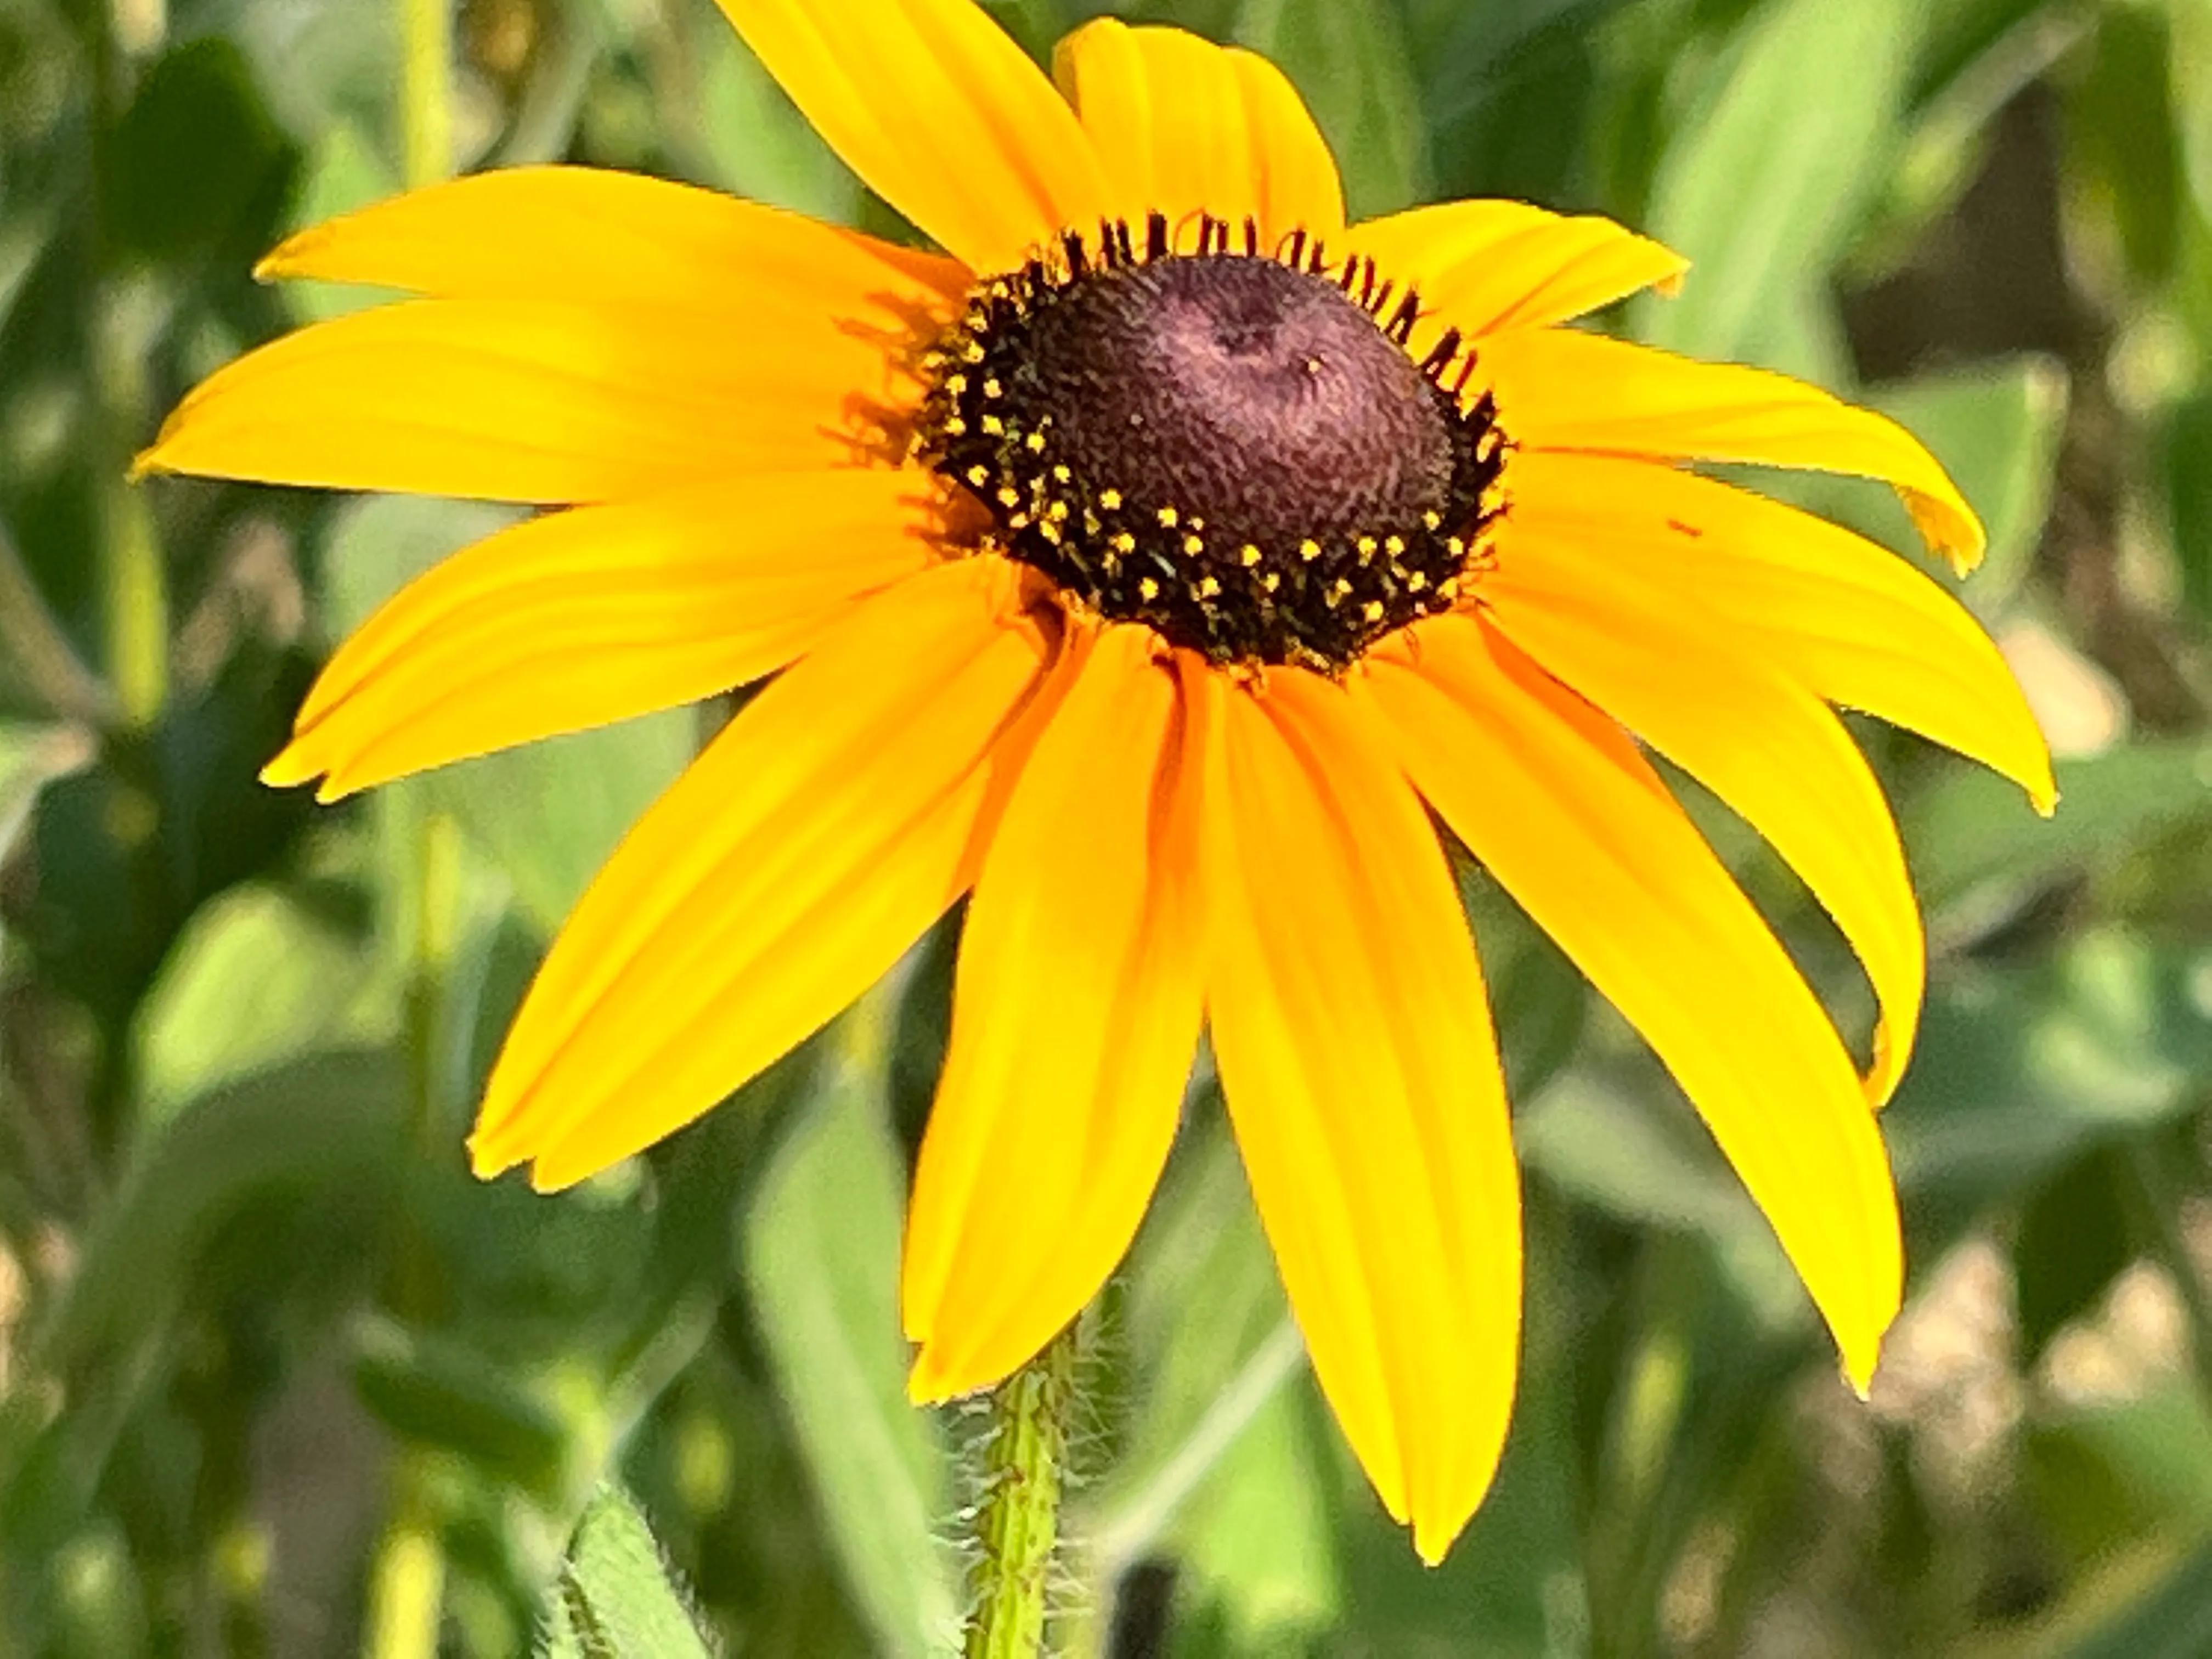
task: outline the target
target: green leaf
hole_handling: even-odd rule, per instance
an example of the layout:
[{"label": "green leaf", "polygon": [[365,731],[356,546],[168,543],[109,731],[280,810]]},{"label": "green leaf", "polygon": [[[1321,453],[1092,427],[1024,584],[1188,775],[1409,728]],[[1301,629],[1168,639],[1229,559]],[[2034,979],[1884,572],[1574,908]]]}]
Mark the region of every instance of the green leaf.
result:
[{"label": "green leaf", "polygon": [[2074,870],[2106,866],[2152,839],[2212,815],[2212,743],[2175,739],[2131,744],[2086,760],[2060,763],[2056,769],[2062,805],[2048,821],[2027,810],[2017,786],[1989,772],[1955,767],[1916,799],[1905,818],[1917,885],[1942,930],[1947,910],[1993,911]]},{"label": "green leaf", "polygon": [[[680,708],[457,763],[425,775],[416,785],[427,806],[450,813],[506,875],[525,914],[544,932],[556,928],[623,834],[687,763],[694,750],[692,715]],[[349,632],[407,580],[451,552],[515,520],[513,511],[483,505],[403,497],[378,497],[355,503],[342,514],[330,537],[325,561],[325,613],[333,635]]]},{"label": "green leaf", "polygon": [[397,1036],[400,1012],[394,984],[377,985],[375,954],[368,945],[272,885],[249,883],[218,896],[196,912],[171,950],[137,1014],[134,1033],[146,1127],[163,1124],[189,1100],[218,1085],[319,1048],[375,1044]]},{"label": "green leaf", "polygon": [[72,774],[90,763],[96,752],[95,740],[88,731],[76,726],[0,720],[0,859],[5,858],[28,823],[40,791],[49,781]]},{"label": "green leaf", "polygon": [[514,1481],[544,1498],[558,1498],[568,1473],[568,1438],[561,1418],[550,1407],[520,1384],[508,1370],[467,1344],[408,1328],[382,1316],[366,1316],[355,1326],[352,1374],[360,1398],[385,1425],[405,1440],[458,1453],[495,1478]]},{"label": "green leaf", "polygon": [[2100,1148],[2069,1165],[2033,1196],[2022,1218],[2013,1251],[2021,1348],[2032,1364],[2063,1325],[2088,1310],[2135,1254],[2119,1184],[2128,1177],[2113,1149]]},{"label": "green leaf", "polygon": [[1352,216],[1356,220],[1394,211],[1420,199],[1425,178],[1425,153],[1420,94],[1395,0],[1366,0],[1349,6],[1336,0],[1241,0],[1234,27],[1234,39],[1279,65],[1302,94],[1340,163]]},{"label": "green leaf", "polygon": [[[240,1218],[264,1213],[271,1200],[295,1203],[319,1219],[319,1235],[356,1261],[374,1259],[377,1242],[368,1231],[331,1236],[332,1226],[361,1227],[390,1213],[401,1157],[405,1072],[397,1057],[380,1052],[318,1055],[219,1088],[181,1109],[137,1154],[87,1241],[76,1273],[36,1340],[40,1363],[64,1368],[131,1346],[213,1286],[210,1253]],[[270,1234],[264,1231],[252,1265],[285,1270],[298,1264],[270,1260]]]},{"label": "green leaf", "polygon": [[1765,360],[1777,332],[1778,311],[1829,266],[1844,245],[1862,206],[1880,183],[1896,140],[1897,118],[1922,8],[1911,0],[1783,0],[1762,12],[1744,34],[1737,58],[1712,101],[1670,142],[1659,165],[1647,230],[1696,262],[1680,298],[1643,301],[1637,314],[1640,334],[1654,343],[1699,356]]},{"label": "green leaf", "polygon": [[623,1493],[610,1486],[593,1498],[577,1525],[558,1577],[548,1621],[547,1654],[585,1659],[709,1659],[712,1650],[696,1623],[644,1517]]},{"label": "green leaf", "polygon": [[2168,416],[2160,450],[2169,529],[2181,577],[2183,597],[2200,621],[2212,621],[2212,395],[2202,394],[2179,403]]},{"label": "green leaf", "polygon": [[2069,129],[2073,176],[2096,187],[2117,223],[2123,250],[2136,277],[2146,285],[2162,282],[2173,269],[2184,210],[2181,149],[2172,88],[2171,28],[2164,6],[2152,3],[2113,3],[2100,9],[2100,21],[2088,67],[2074,88]]},{"label": "green leaf", "polygon": [[1966,586],[1965,598],[1986,613],[2011,596],[2025,575],[2051,507],[2055,466],[2066,417],[2068,382],[2063,366],[2045,356],[2028,356],[1923,377],[1883,388],[1869,400],[1925,442],[1980,515],[1990,537],[1987,555]]},{"label": "green leaf", "polygon": [[[901,1155],[890,1133],[878,1060],[849,1048],[764,1176],[744,1231],[745,1269],[761,1331],[825,1522],[856,1599],[888,1654],[920,1659],[939,1651],[957,1620],[951,1561],[936,1538],[952,1489],[950,1457],[935,1420],[907,1401],[896,1294],[904,1177]],[[847,1041],[867,1046],[870,1006],[847,1016]]]},{"label": "green leaf", "polygon": [[1917,1053],[1884,1124],[1898,1179],[1905,1187],[1967,1206],[2040,1179],[2081,1149],[2166,1121],[2201,1101],[2202,1079],[2212,1071],[2212,954],[2200,949],[2161,947],[2131,932],[2106,925],[2072,939],[2048,959],[2011,969],[1960,963],[1939,981],[1923,1021]]},{"label": "green leaf", "polygon": [[2117,1614],[2087,1638],[2065,1650],[2065,1659],[2198,1659],[2212,1649],[2212,1542],[2207,1542],[2176,1565],[2153,1589],[2124,1606]]}]

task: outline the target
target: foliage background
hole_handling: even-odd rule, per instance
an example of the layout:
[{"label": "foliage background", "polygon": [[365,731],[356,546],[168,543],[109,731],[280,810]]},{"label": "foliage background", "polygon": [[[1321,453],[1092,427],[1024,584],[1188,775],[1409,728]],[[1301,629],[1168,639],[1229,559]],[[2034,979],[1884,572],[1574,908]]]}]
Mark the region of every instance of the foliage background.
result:
[{"label": "foliage background", "polygon": [[[2045,825],[1997,781],[1871,728],[1930,914],[1934,987],[1918,1061],[1887,1121],[1912,1243],[1912,1298],[1869,1407],[1852,1401],[1773,1243],[1653,1065],[1476,872],[1465,878],[1499,1000],[1529,1185],[1531,1310],[1522,1404],[1500,1486],[1443,1570],[1425,1573],[1361,1482],[1312,1389],[1204,1079],[1165,1191],[1091,1340],[1092,1399],[1064,1634],[1076,1652],[1121,1656],[2196,1656],[2212,1650],[2212,5],[2183,0],[1167,0],[1135,9],[1268,51],[1292,74],[1344,158],[1357,210],[1484,192],[1616,214],[1696,256],[1687,292],[1613,320],[1652,340],[1781,366],[1900,414],[1950,463],[1995,536],[1966,594],[2018,664],[2062,757],[2063,811]],[[557,1200],[467,1178],[459,1139],[490,1053],[543,944],[601,855],[719,715],[680,714],[464,766],[330,811],[254,784],[319,655],[407,574],[501,520],[488,508],[123,478],[126,459],[184,387],[246,346],[357,297],[254,288],[246,269],[286,228],[391,191],[404,171],[399,14],[369,0],[0,0],[0,1656],[493,1656],[576,1640],[567,1613],[648,1547],[626,1509],[586,1504],[609,1476],[633,1491],[725,1652],[746,1656],[922,1655],[959,1605],[944,1521],[960,1487],[963,1419],[903,1407],[891,1289],[903,1178],[944,1036],[950,939],[933,938],[859,1013],[671,1145]],[[701,0],[465,0],[453,17],[453,159],[463,167],[562,157],[683,177],[862,223],[885,224]],[[1715,836],[1855,1033],[1868,998],[1837,938],[1739,826],[1708,811]],[[1012,0],[993,9],[1036,52],[1095,5]],[[1831,484],[1808,498],[1905,546],[1903,520],[1873,492]],[[685,1652],[682,1611],[646,1601],[617,1649]]]}]

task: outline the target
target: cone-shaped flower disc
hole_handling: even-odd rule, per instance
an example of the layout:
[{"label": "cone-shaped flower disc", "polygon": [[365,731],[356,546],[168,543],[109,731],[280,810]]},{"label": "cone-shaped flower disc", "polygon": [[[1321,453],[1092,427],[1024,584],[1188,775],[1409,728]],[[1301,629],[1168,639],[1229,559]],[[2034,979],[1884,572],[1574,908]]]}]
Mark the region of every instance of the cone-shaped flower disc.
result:
[{"label": "cone-shaped flower disc", "polygon": [[[1094,1294],[1127,1249],[1168,1152],[1191,1058],[1207,1030],[1254,1191],[1321,1383],[1383,1501],[1436,1560],[1480,1502],[1504,1443],[1518,1358],[1519,1186],[1480,972],[1431,809],[1650,1042],[1766,1213],[1862,1388],[1901,1294],[1899,1218],[1875,1116],[1907,1062],[1923,988],[1922,933],[1888,807],[1832,704],[1885,717],[2008,774],[2046,810],[2053,790],[2043,740],[1993,647],[1939,586],[1854,534],[1692,471],[1714,461],[1850,472],[1893,485],[1931,544],[1966,568],[1982,532],[1942,468],[1898,425],[1778,375],[1673,357],[1570,326],[1593,309],[1684,275],[1677,256],[1611,223],[1504,202],[1453,202],[1347,228],[1335,163],[1291,84],[1265,60],[1173,30],[1090,24],[1041,73],[969,0],[720,0],[738,29],[836,151],[945,252],[924,254],[673,184],[573,168],[517,168],[417,192],[301,234],[263,271],[398,289],[413,297],[309,328],[237,361],[190,395],[141,462],[145,470],[521,501],[554,509],[458,555],[399,594],[333,658],[267,776],[337,795],[462,757],[772,679],[631,833],[575,910],[515,1019],[470,1146],[483,1176],[523,1163],[543,1188],[574,1183],[689,1122],[830,1019],[969,891],[950,1054],[915,1176],[902,1295],[921,1400],[985,1387],[1026,1361]],[[1774,844],[1856,948],[1881,1006],[1864,1077],[1804,980],[1645,759],[1646,746],[1706,786]]]}]

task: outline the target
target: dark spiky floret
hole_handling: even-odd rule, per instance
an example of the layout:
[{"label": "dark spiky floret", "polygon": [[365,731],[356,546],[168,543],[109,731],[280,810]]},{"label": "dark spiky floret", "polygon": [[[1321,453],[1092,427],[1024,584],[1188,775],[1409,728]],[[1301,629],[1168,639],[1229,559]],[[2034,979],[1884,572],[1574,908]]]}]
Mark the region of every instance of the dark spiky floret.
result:
[{"label": "dark spiky floret", "polygon": [[1340,674],[1384,634],[1455,605],[1476,559],[1504,451],[1491,398],[1463,399],[1473,356],[1449,330],[1419,362],[1406,349],[1420,307],[1362,258],[1334,262],[1300,233],[1266,254],[1249,222],[1239,248],[1222,221],[1202,221],[1196,252],[1172,252],[1164,218],[1152,216],[1140,250],[1125,222],[1103,226],[1096,244],[1068,235],[1058,255],[979,284],[957,328],[927,360],[932,386],[915,441],[920,457],[972,493],[991,514],[994,543],[1107,620],[1139,622],[1220,664],[1300,665]]}]

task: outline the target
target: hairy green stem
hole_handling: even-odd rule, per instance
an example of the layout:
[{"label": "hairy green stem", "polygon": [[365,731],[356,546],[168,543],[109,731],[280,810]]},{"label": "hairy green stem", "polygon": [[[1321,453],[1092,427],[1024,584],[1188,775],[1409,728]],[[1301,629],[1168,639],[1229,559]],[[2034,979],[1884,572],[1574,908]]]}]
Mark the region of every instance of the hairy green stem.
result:
[{"label": "hairy green stem", "polygon": [[981,1494],[973,1517],[975,1559],[970,1576],[971,1606],[962,1659],[1036,1659],[1042,1652],[1075,1392],[1077,1328],[1073,1322],[1036,1358],[999,1386],[991,1395]]}]

